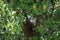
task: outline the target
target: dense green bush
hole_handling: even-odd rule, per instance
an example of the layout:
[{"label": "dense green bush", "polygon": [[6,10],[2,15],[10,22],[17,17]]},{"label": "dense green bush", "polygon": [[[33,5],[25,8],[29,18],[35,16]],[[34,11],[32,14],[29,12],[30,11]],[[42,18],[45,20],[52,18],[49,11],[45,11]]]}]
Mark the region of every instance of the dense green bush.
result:
[{"label": "dense green bush", "polygon": [[[40,40],[60,40],[60,0],[55,0],[57,1],[53,0],[53,2],[53,3],[52,2],[51,4],[51,0],[9,0],[11,1],[7,0],[0,0],[0,40],[24,40],[22,28],[24,24],[22,23],[25,23],[25,18],[23,14],[22,15],[22,10],[25,9],[29,12],[28,16],[29,15],[33,17],[36,17],[36,15],[42,15],[42,18],[39,19],[40,24],[41,25],[37,27],[36,30],[37,31],[41,33],[41,37]],[[39,40],[35,37],[33,37],[29,40]],[[54,4],[53,5],[54,2],[55,3],[54,10],[52,9],[54,8],[52,8]]]}]

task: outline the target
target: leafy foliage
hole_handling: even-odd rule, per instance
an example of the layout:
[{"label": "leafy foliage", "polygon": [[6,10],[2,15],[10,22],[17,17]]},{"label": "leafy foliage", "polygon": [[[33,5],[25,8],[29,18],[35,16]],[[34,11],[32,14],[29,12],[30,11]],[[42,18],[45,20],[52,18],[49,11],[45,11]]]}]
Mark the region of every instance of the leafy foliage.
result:
[{"label": "leafy foliage", "polygon": [[53,0],[55,4],[54,8],[55,8],[52,12],[52,8],[53,10],[51,0],[9,0],[11,1],[7,0],[6,1],[4,0],[0,0],[0,40],[24,40],[23,33],[23,32],[22,28],[25,22],[25,18],[23,14],[22,15],[22,10],[25,9],[26,9],[29,14],[27,14],[33,17],[36,17],[37,15],[41,15],[41,18],[39,20],[40,23],[38,27],[37,25],[36,31],[41,33],[41,38],[39,39],[36,37],[31,37],[30,40],[60,40],[60,35],[59,37],[60,33],[60,0]]}]

